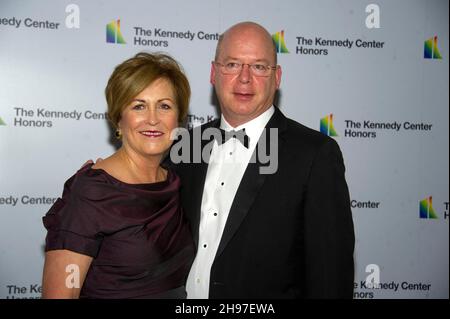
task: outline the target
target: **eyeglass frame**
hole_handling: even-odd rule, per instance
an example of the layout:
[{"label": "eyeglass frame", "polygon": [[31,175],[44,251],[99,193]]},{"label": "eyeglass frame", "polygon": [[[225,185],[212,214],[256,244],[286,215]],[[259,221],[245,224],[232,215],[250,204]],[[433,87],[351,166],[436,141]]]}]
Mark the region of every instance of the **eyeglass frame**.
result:
[{"label": "eyeglass frame", "polygon": [[[271,65],[266,66],[262,64],[255,63],[255,64],[246,63],[232,62],[239,65],[240,65],[240,69],[238,72],[234,73],[224,73],[222,70],[222,74],[227,75],[235,75],[240,73],[245,65],[249,65],[248,66],[254,76],[262,77],[266,77],[270,76],[270,73],[267,74],[269,75],[259,75],[255,74],[252,68],[252,66],[256,65],[260,65],[263,66],[269,71],[278,69],[279,65],[273,66],[269,66]],[[215,61],[210,62],[215,65],[217,65],[221,67],[221,71],[226,65],[225,64]]]}]

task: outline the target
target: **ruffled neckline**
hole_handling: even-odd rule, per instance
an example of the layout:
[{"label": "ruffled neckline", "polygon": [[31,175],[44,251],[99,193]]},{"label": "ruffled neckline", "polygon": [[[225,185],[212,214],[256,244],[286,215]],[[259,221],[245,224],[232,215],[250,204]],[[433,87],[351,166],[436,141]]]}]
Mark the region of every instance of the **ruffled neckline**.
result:
[{"label": "ruffled neckline", "polygon": [[140,183],[136,184],[123,182],[110,174],[105,170],[100,168],[91,168],[95,165],[93,163],[85,166],[79,172],[84,172],[86,175],[91,177],[102,176],[104,177],[113,184],[125,187],[130,188],[145,190],[160,190],[173,183],[177,178],[177,177],[171,169],[167,167],[163,166],[162,167],[167,170],[167,175],[165,180],[163,181],[151,183]]}]

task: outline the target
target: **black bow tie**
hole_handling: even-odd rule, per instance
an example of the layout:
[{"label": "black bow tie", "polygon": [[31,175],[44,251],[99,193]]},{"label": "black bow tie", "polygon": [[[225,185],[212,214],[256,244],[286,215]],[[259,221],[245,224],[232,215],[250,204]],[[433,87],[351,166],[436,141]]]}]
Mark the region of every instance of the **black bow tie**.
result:
[{"label": "black bow tie", "polygon": [[235,130],[227,131],[220,129],[221,135],[221,139],[220,141],[217,137],[216,140],[219,146],[221,144],[226,142],[231,138],[235,138],[240,141],[243,145],[244,147],[249,148],[249,139],[248,135],[245,134],[245,129],[243,129],[236,131]]}]

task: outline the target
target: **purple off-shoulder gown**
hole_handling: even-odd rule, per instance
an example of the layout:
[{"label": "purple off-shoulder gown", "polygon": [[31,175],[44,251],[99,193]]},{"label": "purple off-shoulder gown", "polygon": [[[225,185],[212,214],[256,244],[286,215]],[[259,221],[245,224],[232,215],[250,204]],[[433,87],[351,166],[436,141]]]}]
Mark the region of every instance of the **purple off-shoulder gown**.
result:
[{"label": "purple off-shoulder gown", "polygon": [[166,181],[150,184],[129,184],[122,182],[100,169],[92,169],[92,165],[88,165],[81,169],[65,183],[63,194],[43,218],[44,225],[48,231],[46,239],[46,251],[64,249],[94,257],[80,293],[80,298],[182,298],[186,296],[184,285],[195,253],[195,249],[189,227],[181,209],[179,193],[180,178],[169,168]]}]

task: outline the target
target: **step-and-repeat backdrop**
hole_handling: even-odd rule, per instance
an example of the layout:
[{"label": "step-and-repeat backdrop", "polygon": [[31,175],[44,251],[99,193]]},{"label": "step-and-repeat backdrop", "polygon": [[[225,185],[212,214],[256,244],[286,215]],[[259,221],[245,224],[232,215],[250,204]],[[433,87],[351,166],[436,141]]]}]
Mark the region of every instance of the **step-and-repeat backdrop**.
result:
[{"label": "step-and-repeat backdrop", "polygon": [[448,218],[449,184],[449,101],[448,0],[302,0],[197,0],[134,1],[42,0],[28,1],[0,0],[0,298],[40,298],[45,232],[41,218],[61,193],[63,184],[87,159],[106,157],[114,151],[113,140],[105,116],[104,87],[115,65],[141,51],[164,51],[174,56],[183,65],[191,83],[193,91],[188,126],[196,126],[219,116],[209,80],[210,63],[213,58],[218,35],[234,23],[250,20],[260,23],[270,31],[277,43],[279,62],[284,72],[277,103],[284,113],[297,121],[331,136],[338,142],[344,154],[356,233],[356,252],[355,298],[449,298],[449,233]]}]

